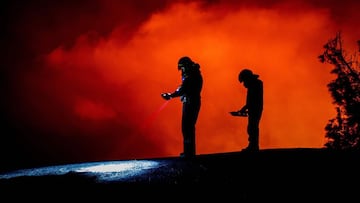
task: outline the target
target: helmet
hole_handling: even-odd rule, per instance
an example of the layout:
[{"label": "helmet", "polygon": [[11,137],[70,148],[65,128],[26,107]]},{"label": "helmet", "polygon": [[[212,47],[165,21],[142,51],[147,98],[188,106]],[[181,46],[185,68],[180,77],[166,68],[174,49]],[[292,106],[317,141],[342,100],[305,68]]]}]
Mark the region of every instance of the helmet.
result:
[{"label": "helmet", "polygon": [[253,72],[251,70],[247,69],[244,69],[239,73],[238,78],[238,79],[240,83],[244,81],[244,80],[252,77],[253,76],[254,76]]},{"label": "helmet", "polygon": [[178,70],[179,70],[183,67],[189,67],[195,63],[187,56],[183,56],[185,57],[181,57],[178,62]]}]

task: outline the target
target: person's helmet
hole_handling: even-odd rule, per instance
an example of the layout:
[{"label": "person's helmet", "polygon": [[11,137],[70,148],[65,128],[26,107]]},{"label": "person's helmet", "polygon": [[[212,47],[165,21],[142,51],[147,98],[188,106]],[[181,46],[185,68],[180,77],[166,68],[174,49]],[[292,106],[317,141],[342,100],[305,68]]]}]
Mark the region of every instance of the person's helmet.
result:
[{"label": "person's helmet", "polygon": [[248,79],[254,76],[253,72],[251,70],[247,69],[244,69],[239,73],[238,78],[238,79],[240,83],[244,81],[246,79]]},{"label": "person's helmet", "polygon": [[181,57],[178,62],[178,70],[179,70],[183,67],[189,67],[193,65],[195,63],[187,56],[183,56],[185,57]]}]

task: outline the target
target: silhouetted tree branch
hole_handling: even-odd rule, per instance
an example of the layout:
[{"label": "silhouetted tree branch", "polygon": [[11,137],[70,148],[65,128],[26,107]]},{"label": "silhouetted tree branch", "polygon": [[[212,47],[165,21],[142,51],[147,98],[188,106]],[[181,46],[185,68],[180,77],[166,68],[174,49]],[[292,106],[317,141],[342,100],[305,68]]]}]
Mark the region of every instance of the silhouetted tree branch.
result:
[{"label": "silhouetted tree branch", "polygon": [[333,99],[333,102],[336,106],[337,113],[336,118],[330,119],[325,128],[328,141],[325,145],[325,147],[333,149],[360,149],[360,69],[358,57],[359,57],[360,47],[360,40],[357,41],[359,49],[354,55],[347,56],[342,46],[342,39],[339,31],[334,39],[329,40],[324,46],[325,52],[318,57],[322,63],[328,63],[333,65],[334,67],[331,71],[332,74],[336,74],[338,77],[327,85]]}]

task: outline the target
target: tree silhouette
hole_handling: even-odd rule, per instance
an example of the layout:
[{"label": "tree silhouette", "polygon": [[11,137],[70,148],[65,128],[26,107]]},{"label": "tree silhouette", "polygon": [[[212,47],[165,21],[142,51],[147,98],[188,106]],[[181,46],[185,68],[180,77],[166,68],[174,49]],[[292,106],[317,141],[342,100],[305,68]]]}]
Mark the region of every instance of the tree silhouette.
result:
[{"label": "tree silhouette", "polygon": [[357,41],[359,48],[359,50],[352,55],[347,56],[345,51],[342,46],[342,41],[340,32],[338,32],[335,38],[328,41],[324,46],[324,53],[318,57],[322,63],[328,63],[334,66],[330,73],[337,75],[336,79],[330,82],[327,86],[330,92],[336,107],[337,114],[335,118],[329,120],[325,128],[327,141],[325,147],[338,150],[349,149],[360,149],[360,68],[359,64],[360,40]]}]

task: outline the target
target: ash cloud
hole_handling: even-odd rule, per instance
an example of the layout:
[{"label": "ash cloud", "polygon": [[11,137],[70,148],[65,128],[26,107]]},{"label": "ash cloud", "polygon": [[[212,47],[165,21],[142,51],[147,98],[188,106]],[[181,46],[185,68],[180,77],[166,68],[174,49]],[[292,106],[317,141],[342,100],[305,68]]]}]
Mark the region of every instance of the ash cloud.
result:
[{"label": "ash cloud", "polygon": [[[265,82],[265,110],[261,128],[262,147],[321,147],[324,139],[323,128],[333,113],[330,97],[325,87],[331,78],[329,70],[316,61],[317,54],[321,52],[322,45],[338,31],[342,30],[350,48],[352,40],[357,40],[360,30],[356,27],[359,4],[355,1],[269,1],[219,1],[75,1],[50,2],[41,0],[28,2],[13,1],[4,3],[2,23],[3,32],[2,67],[4,98],[2,102],[3,125],[2,160],[9,165],[30,165],[52,163],[178,155],[182,147],[180,128],[181,104],[177,100],[169,102],[165,108],[159,111],[164,102],[159,95],[161,91],[173,91],[179,83],[179,76],[175,67],[178,57],[187,54],[200,63],[205,77],[203,96],[203,105],[197,127],[197,147],[199,153],[208,153],[237,150],[246,145],[245,121],[232,119],[226,113],[242,106],[244,91],[236,79],[239,69],[245,66],[253,67]],[[6,154],[13,154],[12,159]]]}]

